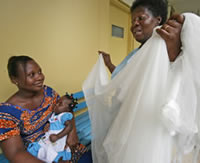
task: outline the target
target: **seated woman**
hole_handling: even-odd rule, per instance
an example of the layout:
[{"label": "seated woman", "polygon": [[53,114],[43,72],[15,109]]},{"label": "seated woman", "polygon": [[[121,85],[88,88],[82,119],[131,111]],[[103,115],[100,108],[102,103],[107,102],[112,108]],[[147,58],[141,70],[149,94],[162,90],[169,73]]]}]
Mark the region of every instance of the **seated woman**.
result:
[{"label": "seated woman", "polygon": [[[22,162],[37,163],[44,162],[33,156],[26,150],[29,144],[38,141],[43,137],[45,133],[44,129],[47,124],[49,119],[52,115],[53,109],[60,97],[53,89],[47,86],[43,85],[45,78],[39,65],[31,58],[27,56],[14,56],[9,59],[8,64],[8,73],[12,83],[16,85],[18,89],[18,91],[12,95],[6,102],[0,104],[0,145],[6,158],[11,162]],[[76,134],[76,130],[73,119],[73,128],[69,136],[68,142],[69,146],[78,144],[78,138]],[[87,153],[87,157],[89,157],[91,161],[91,155]],[[64,162],[63,160],[59,160],[59,162]]]}]

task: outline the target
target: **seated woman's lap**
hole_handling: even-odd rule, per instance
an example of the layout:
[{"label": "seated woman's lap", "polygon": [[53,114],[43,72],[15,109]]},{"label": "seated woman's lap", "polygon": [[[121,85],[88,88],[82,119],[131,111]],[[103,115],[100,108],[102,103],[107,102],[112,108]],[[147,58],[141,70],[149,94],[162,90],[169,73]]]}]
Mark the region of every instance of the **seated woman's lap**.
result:
[{"label": "seated woman's lap", "polygon": [[79,160],[78,163],[92,163],[93,161],[92,162],[92,157],[91,150],[90,150],[86,152],[85,152]]}]

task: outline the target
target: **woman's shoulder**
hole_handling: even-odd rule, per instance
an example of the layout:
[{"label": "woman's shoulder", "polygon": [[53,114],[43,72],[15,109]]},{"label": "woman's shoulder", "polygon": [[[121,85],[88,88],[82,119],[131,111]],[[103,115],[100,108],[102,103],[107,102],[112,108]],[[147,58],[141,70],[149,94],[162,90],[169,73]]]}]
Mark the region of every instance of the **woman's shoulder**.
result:
[{"label": "woman's shoulder", "polygon": [[18,106],[7,103],[0,103],[0,122],[1,126],[0,135],[0,141],[2,141],[10,138],[16,136],[20,135],[20,132],[18,127],[20,123],[21,110]]},{"label": "woman's shoulder", "polygon": [[16,93],[14,94],[8,98],[5,102],[0,103],[0,109],[4,108],[15,109],[17,106],[15,104],[17,100]]},{"label": "woman's shoulder", "polygon": [[5,108],[15,108],[15,106],[7,102],[3,102],[1,103],[0,104],[0,109]]},{"label": "woman's shoulder", "polygon": [[9,116],[7,117],[13,116],[18,119],[18,117],[19,119],[22,112],[21,107],[17,105],[15,105],[5,102],[1,103],[0,104],[0,116],[6,117]]},{"label": "woman's shoulder", "polygon": [[44,91],[47,96],[49,96],[53,97],[54,96],[58,96],[58,93],[52,88],[50,86],[44,85]]},{"label": "woman's shoulder", "polygon": [[49,101],[54,101],[52,102],[56,103],[60,97],[58,93],[53,89],[50,87],[45,85],[44,88],[44,96],[43,105],[47,105],[51,102]]}]

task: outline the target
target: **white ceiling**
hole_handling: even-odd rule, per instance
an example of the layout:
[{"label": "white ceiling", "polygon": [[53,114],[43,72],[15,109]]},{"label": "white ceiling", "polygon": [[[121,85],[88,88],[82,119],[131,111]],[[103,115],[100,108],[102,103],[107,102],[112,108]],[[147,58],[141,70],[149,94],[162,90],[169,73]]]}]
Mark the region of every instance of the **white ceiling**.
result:
[{"label": "white ceiling", "polygon": [[[191,12],[198,13],[196,14],[200,15],[200,0],[168,0],[170,5],[172,5],[174,8],[176,13]],[[131,5],[134,0],[119,0],[121,1],[130,6],[131,6]]]}]

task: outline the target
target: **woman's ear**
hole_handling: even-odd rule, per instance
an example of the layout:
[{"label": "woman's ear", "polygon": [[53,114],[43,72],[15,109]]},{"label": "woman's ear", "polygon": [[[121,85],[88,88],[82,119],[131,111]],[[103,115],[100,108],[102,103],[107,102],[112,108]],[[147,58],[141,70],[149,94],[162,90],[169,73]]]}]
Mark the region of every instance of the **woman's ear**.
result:
[{"label": "woman's ear", "polygon": [[18,79],[16,79],[12,77],[10,78],[12,83],[16,85],[18,85],[19,84],[17,80]]},{"label": "woman's ear", "polygon": [[157,25],[161,25],[160,24],[162,20],[162,19],[159,15],[157,18]]}]

